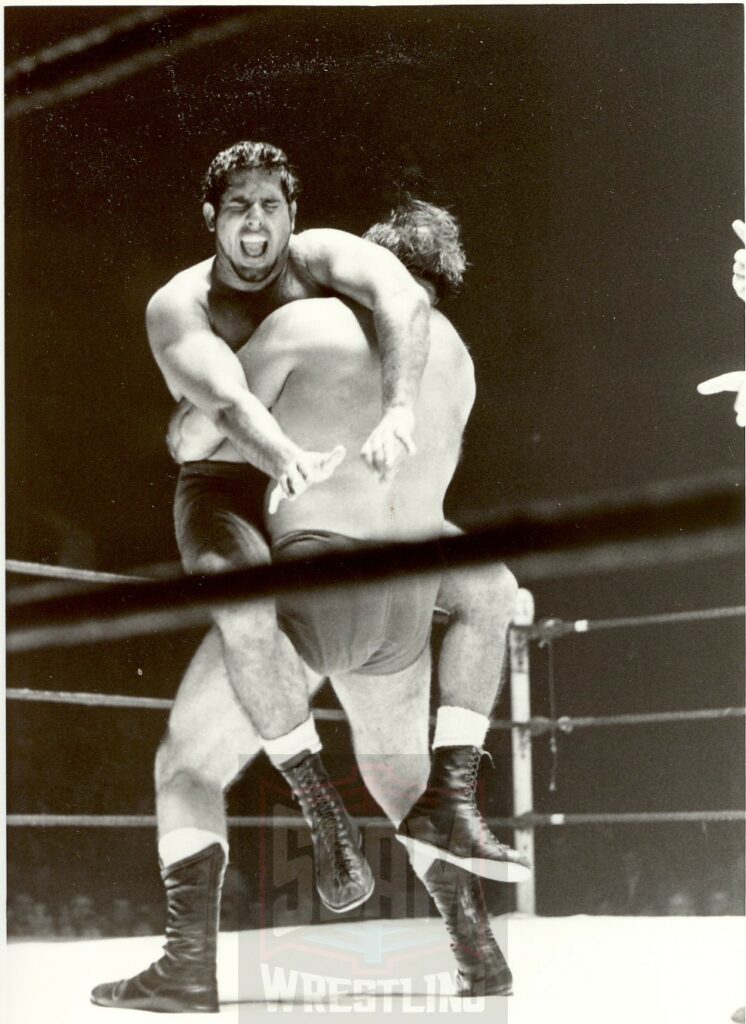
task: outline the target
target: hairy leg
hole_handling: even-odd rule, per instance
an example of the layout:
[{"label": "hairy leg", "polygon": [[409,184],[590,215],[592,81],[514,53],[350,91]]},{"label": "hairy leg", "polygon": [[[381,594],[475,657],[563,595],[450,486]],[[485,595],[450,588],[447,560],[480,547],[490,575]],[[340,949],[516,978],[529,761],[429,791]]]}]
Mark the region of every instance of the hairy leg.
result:
[{"label": "hairy leg", "polygon": [[223,662],[221,640],[214,626],[199,648],[183,680],[170,715],[168,728],[156,758],[158,849],[167,903],[166,942],[163,957],[133,977],[97,985],[90,994],[93,1002],[102,1006],[162,1012],[219,1012],[216,961],[221,892],[228,851],[223,792],[260,749],[262,741],[236,697]]},{"label": "hairy leg", "polygon": [[273,739],[286,734],[308,719],[310,708],[307,684],[301,660],[285,635],[278,630],[274,600],[269,600],[215,613],[215,620],[221,635],[224,661],[235,693],[264,739]]},{"label": "hairy leg", "polygon": [[518,587],[514,576],[504,564],[491,564],[475,568],[450,570],[444,575],[437,601],[438,605],[450,614],[443,640],[438,665],[440,705],[462,707],[488,717],[499,696],[503,677],[508,627],[512,619]]},{"label": "hairy leg", "polygon": [[[247,712],[263,739],[272,739],[284,735],[308,719],[310,709],[307,685],[303,664],[288,639],[278,630],[274,600],[264,600],[226,608],[215,613],[214,618],[222,643],[222,655],[229,679],[242,708]],[[201,555],[185,566],[189,572],[217,572],[248,565],[268,564],[271,560],[269,549],[262,537],[247,524],[241,523],[240,541],[230,556],[209,552]]]},{"label": "hairy leg", "polygon": [[431,660],[429,646],[413,665],[395,674],[379,676],[351,673],[332,677],[331,682],[349,720],[357,763],[368,790],[392,822],[398,825],[426,785],[429,769],[428,729],[431,676]]},{"label": "hairy leg", "polygon": [[[222,643],[217,628],[213,627],[200,645],[179,688],[170,716],[167,730],[156,757],[156,803],[159,837],[180,828],[199,828],[226,837],[226,822],[223,793],[262,748],[262,739],[237,697],[226,670]],[[322,680],[309,674],[311,690],[317,689]],[[303,684],[306,693],[309,685],[304,673]]]}]

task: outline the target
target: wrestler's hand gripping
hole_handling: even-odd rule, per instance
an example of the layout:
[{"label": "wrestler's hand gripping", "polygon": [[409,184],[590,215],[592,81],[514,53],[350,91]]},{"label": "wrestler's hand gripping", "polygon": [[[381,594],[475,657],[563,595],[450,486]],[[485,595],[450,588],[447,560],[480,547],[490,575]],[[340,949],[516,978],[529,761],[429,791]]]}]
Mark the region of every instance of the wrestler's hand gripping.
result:
[{"label": "wrestler's hand gripping", "polygon": [[275,514],[282,500],[293,500],[305,492],[310,486],[323,482],[330,477],[345,458],[346,450],[343,446],[339,445],[327,453],[305,451],[301,452],[287,464],[278,478],[277,483],[270,496],[268,508],[269,514]]},{"label": "wrestler's hand gripping", "polygon": [[378,474],[382,482],[391,478],[397,464],[404,454],[415,455],[416,449],[413,438],[415,419],[412,409],[406,406],[395,406],[386,410],[378,423],[365,442],[361,450],[361,456],[372,470]]}]

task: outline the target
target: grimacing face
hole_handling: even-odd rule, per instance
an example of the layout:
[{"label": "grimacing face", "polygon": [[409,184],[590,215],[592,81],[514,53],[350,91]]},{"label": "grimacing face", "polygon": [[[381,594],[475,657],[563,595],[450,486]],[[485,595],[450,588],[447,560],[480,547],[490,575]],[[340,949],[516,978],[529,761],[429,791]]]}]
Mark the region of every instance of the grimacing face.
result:
[{"label": "grimacing face", "polygon": [[283,191],[279,173],[260,169],[235,171],[222,197],[217,212],[211,203],[204,203],[203,212],[208,229],[216,234],[216,252],[219,267],[227,274],[230,283],[245,290],[258,291],[270,284],[285,267],[290,237],[294,227],[296,203],[288,204]]}]

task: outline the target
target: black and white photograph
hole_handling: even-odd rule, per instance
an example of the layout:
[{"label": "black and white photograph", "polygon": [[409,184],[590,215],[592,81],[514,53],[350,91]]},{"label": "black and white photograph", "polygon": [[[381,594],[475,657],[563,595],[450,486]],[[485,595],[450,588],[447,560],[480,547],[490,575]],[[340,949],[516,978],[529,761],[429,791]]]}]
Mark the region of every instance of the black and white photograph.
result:
[{"label": "black and white photograph", "polygon": [[744,4],[3,4],[5,68],[5,750],[6,1022],[11,1024],[137,1024],[153,1013],[217,1014],[238,1024],[332,1013],[392,1022],[422,1015],[528,1024],[741,1024],[746,1020],[744,502],[746,231],[744,199]]}]

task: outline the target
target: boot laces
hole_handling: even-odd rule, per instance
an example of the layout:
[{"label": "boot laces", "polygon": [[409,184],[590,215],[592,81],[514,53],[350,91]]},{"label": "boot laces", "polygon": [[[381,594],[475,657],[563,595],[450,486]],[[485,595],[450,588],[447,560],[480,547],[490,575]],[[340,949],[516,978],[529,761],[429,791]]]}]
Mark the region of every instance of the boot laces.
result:
[{"label": "boot laces", "polygon": [[489,751],[481,748],[476,748],[467,769],[467,776],[468,798],[479,824],[481,832],[491,841],[497,843],[499,847],[505,850],[511,849],[506,845],[497,840],[489,828],[477,804],[477,780],[480,763],[483,756],[488,758],[494,770],[494,761]]},{"label": "boot laces", "polygon": [[303,764],[301,774],[301,781],[320,825],[319,832],[321,840],[333,865],[337,876],[344,874],[350,875],[353,858],[346,842],[337,841],[338,833],[342,831],[342,817],[337,802],[322,781],[318,778],[311,765]]},{"label": "boot laces", "polygon": [[476,794],[478,774],[481,759],[484,754],[491,757],[487,752],[479,748],[475,748],[467,767],[466,780],[467,793],[469,801],[476,810],[477,809],[476,800]]}]

